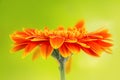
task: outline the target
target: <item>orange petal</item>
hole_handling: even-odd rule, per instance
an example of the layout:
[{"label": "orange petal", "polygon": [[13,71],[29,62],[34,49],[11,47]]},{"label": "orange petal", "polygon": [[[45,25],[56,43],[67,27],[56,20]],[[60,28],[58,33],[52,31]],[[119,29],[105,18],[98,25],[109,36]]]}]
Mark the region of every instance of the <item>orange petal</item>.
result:
[{"label": "orange petal", "polygon": [[103,51],[101,46],[94,42],[87,42],[87,43],[90,47],[91,50],[97,54],[100,55],[102,51]]},{"label": "orange petal", "polygon": [[99,40],[98,40],[94,42],[96,42],[96,43],[103,47],[110,47],[114,45],[111,43]]},{"label": "orange petal", "polygon": [[64,42],[65,38],[56,36],[50,38],[50,42],[51,46],[55,49],[59,48]]},{"label": "orange petal", "polygon": [[16,45],[12,50],[14,52],[18,51],[26,47],[27,44],[18,44],[20,45]]},{"label": "orange petal", "polygon": [[69,73],[71,69],[72,57],[70,57],[67,61],[65,65],[66,74],[67,73]]},{"label": "orange petal", "polygon": [[88,54],[94,56],[98,56],[96,57],[100,56],[97,54],[89,48],[87,48],[81,47],[82,50]]},{"label": "orange petal", "polygon": [[113,51],[109,48],[104,48],[106,47],[102,48],[105,52],[111,54],[112,52]]},{"label": "orange petal", "polygon": [[23,29],[26,34],[31,35],[35,34],[35,29]]},{"label": "orange petal", "polygon": [[70,38],[69,40],[69,38],[64,41],[66,42],[73,43],[77,42],[77,39],[75,38]]},{"label": "orange petal", "polygon": [[77,43],[81,46],[86,48],[90,48],[90,46],[85,43],[83,43],[79,41]]},{"label": "orange petal", "polygon": [[85,20],[82,20],[78,22],[75,26],[79,31],[82,27],[83,29],[84,21]]},{"label": "orange petal", "polygon": [[30,40],[33,41],[47,41],[49,39],[41,37],[37,37]]},{"label": "orange petal", "polygon": [[60,26],[55,30],[64,30],[64,27]]},{"label": "orange petal", "polygon": [[105,38],[101,35],[97,35],[96,34],[92,35],[88,35],[86,36],[92,39],[100,39]]},{"label": "orange petal", "polygon": [[18,44],[29,43],[29,40],[22,39],[18,38],[20,39],[16,39],[15,44]]},{"label": "orange petal", "polygon": [[99,41],[96,41],[94,42],[101,46],[101,49],[106,52],[111,54],[112,51],[111,51],[110,47],[114,45],[113,44],[105,41],[97,40]]},{"label": "orange petal", "polygon": [[17,43],[26,41],[29,41],[24,38],[15,36],[16,35],[12,35],[10,36],[11,38],[14,42],[19,42]]},{"label": "orange petal", "polygon": [[29,43],[25,48],[25,52],[23,54],[23,58],[27,56],[29,53],[30,52],[39,44],[37,43]]},{"label": "orange petal", "polygon": [[14,35],[17,37],[27,37],[28,35],[24,32],[20,31],[22,32],[18,31],[13,34]]},{"label": "orange petal", "polygon": [[71,43],[66,43],[66,47],[71,51],[69,52],[75,53],[79,53],[80,51],[80,45],[79,44]]},{"label": "orange petal", "polygon": [[102,36],[104,39],[111,37],[111,34],[109,34],[107,29],[101,29],[95,32],[91,32],[94,33],[92,35]]},{"label": "orange petal", "polygon": [[95,41],[99,39],[86,38],[85,38],[80,41],[84,42]]},{"label": "orange petal", "polygon": [[40,46],[40,52],[42,57],[45,58],[46,58],[52,54],[53,50],[53,49],[50,44],[49,42],[43,42]]},{"label": "orange petal", "polygon": [[40,57],[40,49],[38,47],[34,52],[32,58],[33,61]]},{"label": "orange petal", "polygon": [[64,57],[67,57],[71,55],[71,53],[67,47],[63,44],[59,49],[60,54]]}]

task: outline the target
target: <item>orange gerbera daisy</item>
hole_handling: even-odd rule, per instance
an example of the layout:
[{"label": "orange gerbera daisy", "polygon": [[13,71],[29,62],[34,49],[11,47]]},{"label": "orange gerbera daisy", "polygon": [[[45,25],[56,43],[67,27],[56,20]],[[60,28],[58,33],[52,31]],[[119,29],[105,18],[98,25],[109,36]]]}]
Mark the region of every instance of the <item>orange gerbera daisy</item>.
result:
[{"label": "orange gerbera daisy", "polygon": [[63,27],[59,27],[58,29],[51,31],[47,28],[45,28],[42,32],[41,30],[29,29],[24,29],[22,32],[18,31],[12,34],[11,37],[14,42],[14,49],[13,47],[12,51],[17,51],[23,49],[24,49],[23,57],[24,55],[24,57],[28,55],[36,46],[39,46],[38,50],[34,52],[33,59],[39,58],[37,57],[40,56],[40,55],[44,57],[49,57],[56,48],[58,50],[60,55],[65,58],[69,56],[73,53],[79,53],[81,49],[87,53],[92,55],[95,56],[99,56],[103,50],[104,51],[110,52],[109,46],[110,48],[112,45],[109,41],[110,41],[109,37],[111,36],[108,32],[108,30],[106,29],[101,29],[94,32],[88,33],[87,32],[85,29],[84,25],[84,21],[82,20],[72,28],[68,28],[66,31]]},{"label": "orange gerbera daisy", "polygon": [[61,78],[61,80],[65,80],[64,71],[65,67],[64,65],[66,62],[66,70],[68,73],[70,69],[71,59],[71,55],[74,53],[79,53],[81,49],[82,50],[88,54],[92,55],[93,56],[100,56],[100,55],[102,51],[107,51],[105,52],[111,53],[111,49],[110,48],[112,45],[111,40],[109,39],[111,36],[111,34],[109,34],[107,29],[100,29],[96,31],[88,33],[85,28],[84,26],[84,22],[83,20],[79,22],[73,28],[69,28],[66,30],[65,31],[64,27],[58,27],[57,29],[53,30],[50,31],[48,28],[45,28],[43,31],[34,29],[25,29],[22,31],[17,31],[12,34],[11,37],[14,42],[14,47],[12,50],[12,51],[16,51],[24,49],[23,57],[27,56],[35,47],[37,47],[33,54],[33,60],[37,59],[40,55],[41,56],[46,58],[51,55],[55,58],[57,59],[60,64]]}]

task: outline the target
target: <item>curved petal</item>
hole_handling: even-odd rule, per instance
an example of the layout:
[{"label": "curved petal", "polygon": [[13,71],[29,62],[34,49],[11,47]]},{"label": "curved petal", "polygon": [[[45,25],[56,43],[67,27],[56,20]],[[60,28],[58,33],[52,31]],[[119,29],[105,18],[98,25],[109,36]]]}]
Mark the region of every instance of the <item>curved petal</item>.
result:
[{"label": "curved petal", "polygon": [[53,50],[53,49],[50,44],[49,42],[43,42],[42,44],[41,42],[40,49],[40,53],[42,57],[46,58],[52,54]]},{"label": "curved petal", "polygon": [[23,29],[26,34],[31,35],[35,34],[35,29]]},{"label": "curved petal", "polygon": [[63,26],[59,26],[56,30],[64,30],[64,27]]},{"label": "curved petal", "polygon": [[88,54],[92,56],[98,56],[96,57],[100,56],[97,54],[89,48],[87,48],[81,47],[82,50]]},{"label": "curved petal", "polygon": [[105,48],[102,48],[104,51],[110,54],[112,53],[112,50],[109,48],[103,47]]},{"label": "curved petal", "polygon": [[69,52],[75,53],[79,53],[80,51],[80,45],[79,44],[71,43],[66,43],[66,47],[71,51]]},{"label": "curved petal", "polygon": [[64,42],[65,38],[57,36],[53,37],[50,38],[50,43],[53,48],[56,49],[60,47]]},{"label": "curved petal", "polygon": [[87,35],[87,37],[89,37],[91,39],[101,39],[105,38],[101,35],[98,35],[94,34],[92,35]]},{"label": "curved petal", "polygon": [[77,43],[81,46],[86,48],[90,48],[90,46],[85,43],[78,41]]},{"label": "curved petal", "polygon": [[11,39],[15,42],[17,43],[21,43],[29,41],[30,40],[24,39],[26,38],[19,37],[15,35],[11,35]]},{"label": "curved petal", "polygon": [[106,41],[107,42],[100,40],[95,41],[96,43],[103,47],[109,47],[113,46],[113,44]]},{"label": "curved petal", "polygon": [[99,55],[100,55],[102,51],[103,51],[101,46],[94,42],[87,42],[87,43],[90,47],[91,50],[95,53]]},{"label": "curved petal", "polygon": [[20,45],[16,45],[12,50],[14,52],[18,51],[26,47],[27,44],[18,44]]},{"label": "curved petal", "polygon": [[34,52],[32,58],[33,61],[40,57],[40,50],[38,46],[37,48]]},{"label": "curved petal", "polygon": [[71,69],[72,57],[71,57],[66,61],[65,66],[66,73],[69,73]]},{"label": "curved petal", "polygon": [[109,31],[106,29],[99,29],[99,30],[89,33],[88,32],[88,36],[96,38],[99,37],[97,38],[101,38],[105,39],[111,37],[111,34],[107,32]]},{"label": "curved petal", "polygon": [[82,27],[83,29],[84,21],[85,20],[82,20],[78,22],[75,26],[79,31]]},{"label": "curved petal", "polygon": [[69,39],[65,39],[65,42],[73,43],[77,42],[77,39],[75,38],[67,38]]},{"label": "curved petal", "polygon": [[28,44],[25,48],[25,50],[23,54],[23,58],[27,56],[29,53],[30,52],[39,44],[37,43],[32,43],[32,42]]},{"label": "curved petal", "polygon": [[64,57],[67,57],[71,55],[71,53],[67,47],[63,44],[59,49],[60,54]]},{"label": "curved petal", "polygon": [[28,36],[28,34],[25,34],[27,33],[20,31],[22,32],[18,31],[13,34],[14,35],[17,37],[22,37],[23,38]]},{"label": "curved petal", "polygon": [[113,44],[105,41],[99,40],[93,42],[97,44],[101,47],[102,50],[108,53],[111,53],[112,52],[110,48],[112,45],[113,47]]},{"label": "curved petal", "polygon": [[47,41],[49,39],[42,37],[38,37],[31,39],[31,41]]}]

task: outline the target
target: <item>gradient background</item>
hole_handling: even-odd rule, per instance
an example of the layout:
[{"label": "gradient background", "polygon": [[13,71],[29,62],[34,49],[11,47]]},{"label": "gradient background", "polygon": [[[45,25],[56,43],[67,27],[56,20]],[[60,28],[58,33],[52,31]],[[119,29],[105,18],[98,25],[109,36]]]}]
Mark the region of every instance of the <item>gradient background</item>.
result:
[{"label": "gradient background", "polygon": [[60,80],[59,78],[59,74],[58,65],[56,61],[51,57],[50,57],[46,60],[40,58],[37,60],[33,62],[31,59],[32,55],[30,55],[24,59],[20,58],[23,51],[16,52],[16,54],[11,54],[10,51],[12,43],[13,43],[9,37],[10,34],[17,30],[22,30],[22,28],[32,28],[43,29],[44,26],[48,26],[51,29],[53,29],[60,25],[62,25],[66,27],[74,26],[80,19],[84,19],[86,23],[85,24],[88,31],[93,31],[101,27],[105,27],[109,29],[110,33],[112,33],[113,37],[112,38],[114,42],[114,47],[112,47],[113,53],[114,54],[109,54],[103,53],[103,55],[99,58],[95,58],[81,52],[79,55],[74,55],[73,58],[72,64],[72,68],[70,73],[66,75],[67,80],[120,80],[120,48],[119,50],[120,42],[120,36],[119,38],[120,30],[120,1],[118,0],[0,0],[0,80]]}]

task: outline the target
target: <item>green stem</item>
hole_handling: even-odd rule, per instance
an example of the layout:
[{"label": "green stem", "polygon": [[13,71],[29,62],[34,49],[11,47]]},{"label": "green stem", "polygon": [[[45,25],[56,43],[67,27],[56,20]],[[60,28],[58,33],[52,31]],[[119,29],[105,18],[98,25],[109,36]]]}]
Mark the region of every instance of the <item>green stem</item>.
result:
[{"label": "green stem", "polygon": [[68,58],[65,58],[60,55],[58,50],[56,49],[55,48],[52,54],[53,57],[58,60],[59,64],[60,64],[59,68],[60,72],[60,76],[61,80],[65,80],[65,63]]},{"label": "green stem", "polygon": [[61,80],[65,80],[65,64],[63,60],[61,63],[60,61],[60,68],[59,66],[60,72],[60,74]]}]

